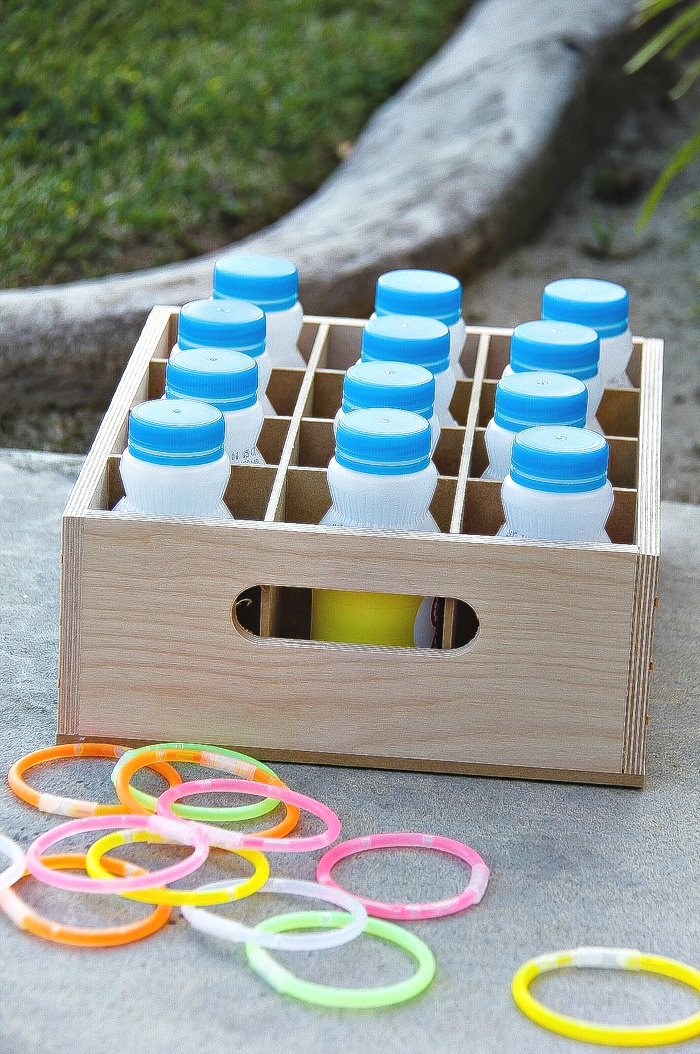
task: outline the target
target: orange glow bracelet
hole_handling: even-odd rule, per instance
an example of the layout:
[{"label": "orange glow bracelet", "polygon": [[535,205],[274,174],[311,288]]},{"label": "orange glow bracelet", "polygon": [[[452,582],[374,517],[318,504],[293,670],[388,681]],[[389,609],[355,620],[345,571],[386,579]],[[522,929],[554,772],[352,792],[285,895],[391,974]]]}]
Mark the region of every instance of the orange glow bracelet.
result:
[{"label": "orange glow bracelet", "polygon": [[[13,764],[8,773],[8,784],[17,797],[43,812],[72,817],[83,817],[124,813],[122,803],[107,804],[64,797],[36,791],[25,782],[24,775],[31,768],[53,761],[83,757],[119,759],[129,748],[120,745],[88,742],[60,745],[39,750],[27,755]],[[167,780],[169,786],[179,785],[183,780],[172,766],[157,762],[151,767]]]},{"label": "orange glow bracelet", "polygon": [[[63,944],[91,947],[102,947],[122,945],[144,938],[164,926],[170,916],[171,908],[167,905],[159,905],[151,914],[133,923],[115,927],[94,929],[61,924],[41,916],[23,902],[13,888],[0,891],[0,908],[18,928],[50,941]],[[43,864],[53,869],[71,869],[84,868],[85,854],[59,854],[42,858]],[[147,873],[142,867],[114,858],[109,858],[107,865],[116,876],[125,877]]]},{"label": "orange glow bracelet", "polygon": [[[278,787],[285,787],[284,783],[277,777],[250,763],[237,758],[201,749],[179,748],[155,748],[135,756],[120,766],[115,783],[116,793],[124,807],[137,814],[150,815],[149,811],[134,798],[129,785],[132,777],[140,768],[166,762],[188,762],[209,767],[269,786]],[[273,827],[255,833],[255,837],[282,838],[296,827],[300,815],[299,808],[285,803],[285,817]]]}]

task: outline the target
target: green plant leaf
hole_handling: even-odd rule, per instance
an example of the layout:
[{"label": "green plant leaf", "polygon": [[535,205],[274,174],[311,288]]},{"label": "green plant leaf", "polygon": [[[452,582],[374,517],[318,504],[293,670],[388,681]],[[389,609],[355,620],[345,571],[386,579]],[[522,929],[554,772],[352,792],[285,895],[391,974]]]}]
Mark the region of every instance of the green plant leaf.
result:
[{"label": "green plant leaf", "polygon": [[638,7],[638,12],[635,20],[636,24],[640,25],[652,19],[662,12],[678,5],[683,0],[640,0]]},{"label": "green plant leaf", "polygon": [[669,45],[687,26],[693,26],[700,18],[700,2],[697,2],[679,15],[655,34],[625,65],[625,71],[629,73],[635,73]]},{"label": "green plant leaf", "polygon": [[700,75],[700,58],[698,58],[687,68],[677,85],[673,88],[670,94],[671,99],[676,101],[686,93],[694,82]]},{"label": "green plant leaf", "polygon": [[654,213],[663,194],[670,182],[693,161],[696,155],[700,154],[700,129],[699,127],[694,136],[677,150],[673,157],[656,181],[648,194],[637,225],[638,230],[642,231],[646,227]]}]

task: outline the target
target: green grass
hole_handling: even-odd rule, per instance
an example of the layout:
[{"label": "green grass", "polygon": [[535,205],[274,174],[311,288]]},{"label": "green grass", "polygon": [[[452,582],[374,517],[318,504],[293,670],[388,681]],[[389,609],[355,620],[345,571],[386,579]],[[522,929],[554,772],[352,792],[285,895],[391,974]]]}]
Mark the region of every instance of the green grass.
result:
[{"label": "green grass", "polygon": [[336,166],[344,143],[354,140],[372,112],[440,46],[470,6],[469,0],[230,0],[208,0],[200,4],[163,0],[149,6],[138,0],[3,0],[0,35],[0,286],[14,287],[57,282],[157,265],[221,247],[267,224],[308,196]]}]

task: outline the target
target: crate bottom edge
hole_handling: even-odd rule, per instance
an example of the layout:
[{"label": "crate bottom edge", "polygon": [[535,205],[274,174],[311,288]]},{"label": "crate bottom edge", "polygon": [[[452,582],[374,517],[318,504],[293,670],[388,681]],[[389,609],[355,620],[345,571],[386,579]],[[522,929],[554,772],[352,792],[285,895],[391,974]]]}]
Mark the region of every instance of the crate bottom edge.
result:
[{"label": "crate bottom edge", "polygon": [[[391,757],[261,748],[235,743],[219,744],[245,753],[262,761],[335,766],[416,772],[421,772],[536,781],[580,783],[643,789],[645,781],[645,773],[606,772],[543,767],[534,767],[447,761],[428,759]],[[56,743],[113,741],[111,736],[67,735],[59,732],[56,736]],[[136,747],[147,745],[149,740],[133,740],[116,737],[121,746]]]}]

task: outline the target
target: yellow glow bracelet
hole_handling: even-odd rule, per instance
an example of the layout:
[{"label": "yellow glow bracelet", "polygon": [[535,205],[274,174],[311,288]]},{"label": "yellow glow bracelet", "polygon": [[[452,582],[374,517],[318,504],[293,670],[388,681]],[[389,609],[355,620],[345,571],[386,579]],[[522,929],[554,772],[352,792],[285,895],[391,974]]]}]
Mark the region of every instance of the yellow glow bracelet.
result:
[{"label": "yellow glow bracelet", "polygon": [[700,971],[678,961],[629,949],[585,947],[572,950],[554,952],[537,957],[524,964],[517,972],[512,983],[512,995],[520,1010],[533,1021],[550,1031],[582,1041],[611,1046],[639,1047],[675,1043],[700,1035],[700,1011],[689,1017],[666,1024],[636,1027],[608,1025],[598,1025],[556,1013],[535,1000],[529,990],[530,983],[542,973],[566,967],[615,969],[655,973],[674,979],[700,992]]},{"label": "yellow glow bracelet", "polygon": [[[202,891],[190,890],[171,890],[166,887],[155,887],[146,891],[122,894],[127,898],[158,905],[183,905],[206,906],[242,899],[258,891],[269,878],[269,864],[266,857],[259,851],[240,848],[231,851],[253,864],[254,873],[247,880],[235,879],[228,885],[221,885],[215,890]],[[85,857],[85,867],[90,877],[99,879],[113,877],[101,861],[103,855],[116,847],[135,842],[164,842],[163,838],[146,831],[138,830],[124,830],[102,837],[92,845]]]}]

